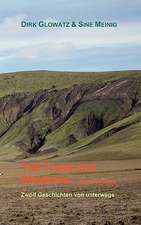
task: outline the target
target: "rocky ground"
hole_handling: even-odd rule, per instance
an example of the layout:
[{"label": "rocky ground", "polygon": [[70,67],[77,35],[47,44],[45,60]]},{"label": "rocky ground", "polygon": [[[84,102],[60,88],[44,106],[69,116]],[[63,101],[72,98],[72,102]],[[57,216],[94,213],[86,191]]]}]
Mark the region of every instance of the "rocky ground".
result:
[{"label": "rocky ground", "polygon": [[[75,186],[67,187],[41,187],[37,186],[31,187],[10,187],[9,185],[0,187],[0,225],[79,225],[77,224],[84,225],[141,225],[141,209],[140,204],[141,194],[140,190],[141,184],[140,174],[138,170],[137,172],[121,173],[123,174],[115,173],[111,174],[112,176],[117,178],[118,185],[114,187],[98,186],[89,186],[73,187]],[[30,197],[21,198],[21,192],[27,192],[25,193],[36,192],[48,193],[52,191],[61,192],[73,193],[77,192],[82,193],[93,193],[91,192],[100,193],[113,193],[115,197],[110,198],[100,197],[76,197],[64,198],[66,197],[58,198],[42,198],[36,197],[28,198]]]}]

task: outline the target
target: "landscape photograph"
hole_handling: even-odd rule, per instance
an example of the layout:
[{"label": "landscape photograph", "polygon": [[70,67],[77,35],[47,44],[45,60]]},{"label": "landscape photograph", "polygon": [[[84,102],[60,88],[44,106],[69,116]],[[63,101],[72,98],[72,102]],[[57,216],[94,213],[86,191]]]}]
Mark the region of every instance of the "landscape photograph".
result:
[{"label": "landscape photograph", "polygon": [[77,1],[55,0],[51,1],[47,0],[33,1],[5,0],[0,6],[0,225],[141,225],[141,60],[141,17],[140,10],[141,4],[140,0],[131,1],[111,0],[104,1],[100,0]]},{"label": "landscape photograph", "polygon": [[[27,72],[3,74],[0,75],[1,92],[0,105],[0,157],[1,175],[0,179],[1,197],[1,209],[0,211],[2,224],[95,224],[140,224],[141,220],[140,213],[140,191],[141,179],[140,180],[141,161],[141,71],[84,73],[56,72],[35,71],[37,72]],[[96,171],[83,171],[67,173],[67,176],[71,177],[72,183],[68,185],[58,184],[21,184],[21,177],[28,173],[33,176],[45,176],[48,172],[42,170],[36,171],[24,171],[22,167],[22,163],[40,164],[44,162],[59,163],[90,163],[94,162],[96,165]],[[27,197],[21,198],[21,193],[29,193],[34,192],[40,192],[79,193],[113,193],[114,197],[94,197],[88,198],[84,197],[60,198]],[[77,186],[75,181],[81,177],[89,179],[113,179],[116,183],[114,186],[110,184],[86,183]],[[66,176],[65,171],[58,176]],[[48,175],[55,176],[55,172]],[[8,214],[3,213],[8,209]]]}]

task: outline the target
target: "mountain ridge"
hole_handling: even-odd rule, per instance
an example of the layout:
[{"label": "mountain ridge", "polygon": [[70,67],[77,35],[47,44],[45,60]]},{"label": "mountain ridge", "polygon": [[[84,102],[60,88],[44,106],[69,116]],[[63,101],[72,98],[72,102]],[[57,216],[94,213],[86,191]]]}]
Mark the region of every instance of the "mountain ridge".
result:
[{"label": "mountain ridge", "polygon": [[[131,127],[140,124],[140,119],[130,124],[130,120],[138,118],[141,111],[141,71],[119,72],[106,72],[106,75],[99,76],[97,73],[74,73],[73,78],[71,73],[67,76],[67,72],[63,73],[61,78],[57,80],[58,73],[53,75],[49,72],[42,75],[37,71],[34,77],[34,72],[20,73],[12,74],[0,77],[0,85],[2,88],[0,94],[0,160],[41,160],[39,159],[64,160],[67,156],[67,160],[72,159],[68,156],[72,154],[74,159],[82,155],[82,160],[88,160],[89,148],[92,150],[93,159],[105,159],[99,157],[101,153],[98,153],[99,144],[120,134],[123,130],[127,130]],[[105,128],[105,133],[99,135],[96,140],[86,145],[85,140],[103,131]],[[79,155],[75,154],[75,149],[80,150],[78,144],[82,142],[83,151]],[[139,146],[135,151],[139,152],[136,157],[140,157]],[[114,127],[117,122],[121,123],[119,127]],[[6,83],[9,76],[12,82]],[[11,84],[15,82],[15,90]],[[117,153],[115,156],[110,158],[117,159]],[[125,119],[129,120],[124,124]],[[46,83],[42,86],[43,81]],[[113,124],[113,128],[109,128]],[[85,154],[83,149],[86,149]],[[107,143],[107,147],[110,145]],[[125,157],[123,153],[123,158]]]}]

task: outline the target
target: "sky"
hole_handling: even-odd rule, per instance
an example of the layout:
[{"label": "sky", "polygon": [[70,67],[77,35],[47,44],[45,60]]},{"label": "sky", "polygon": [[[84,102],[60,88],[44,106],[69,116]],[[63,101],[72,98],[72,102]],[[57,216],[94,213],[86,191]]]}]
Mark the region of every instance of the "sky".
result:
[{"label": "sky", "polygon": [[[141,70],[141,0],[68,0],[6,0],[1,2],[0,13],[0,73],[7,72],[39,70],[62,71],[99,71],[132,70]],[[118,23],[118,28],[68,28],[64,29],[58,28],[51,29],[47,28],[21,28],[20,24],[22,20],[31,21],[37,21],[41,20],[48,21],[97,21],[114,21]]]}]

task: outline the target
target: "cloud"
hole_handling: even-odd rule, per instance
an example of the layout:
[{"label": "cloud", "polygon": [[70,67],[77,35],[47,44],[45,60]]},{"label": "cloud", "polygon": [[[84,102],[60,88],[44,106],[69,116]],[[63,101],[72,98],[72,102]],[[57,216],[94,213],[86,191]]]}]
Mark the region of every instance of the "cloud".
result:
[{"label": "cloud", "polygon": [[[41,29],[22,29],[19,25],[21,21],[27,18],[27,15],[19,14],[13,17],[5,17],[0,24],[0,51],[4,52],[3,56],[3,60],[8,58],[9,56],[28,60],[35,60],[39,58],[45,58],[43,57],[54,58],[67,57],[75,54],[79,51],[84,50],[111,47],[117,47],[125,45],[133,46],[141,44],[141,22],[133,22],[119,23],[119,27],[114,29],[106,28],[96,29],[96,28],[60,29],[51,29],[47,28]],[[43,20],[50,21],[55,21],[51,18],[45,19]],[[1,58],[2,61],[2,55]]]},{"label": "cloud", "polygon": [[19,25],[22,19],[23,21],[26,17],[26,15],[22,14],[20,14],[12,17],[6,17],[1,21],[0,26],[0,35],[6,35],[18,33],[20,30]]},{"label": "cloud", "polygon": [[55,58],[60,57],[58,58],[66,57],[70,54],[76,50],[75,46],[72,45],[74,44],[67,42],[60,42],[62,41],[54,43],[55,42],[49,42],[49,44],[39,45],[23,48],[19,49],[17,52],[17,56],[24,59],[29,60],[37,59],[43,57]]}]

